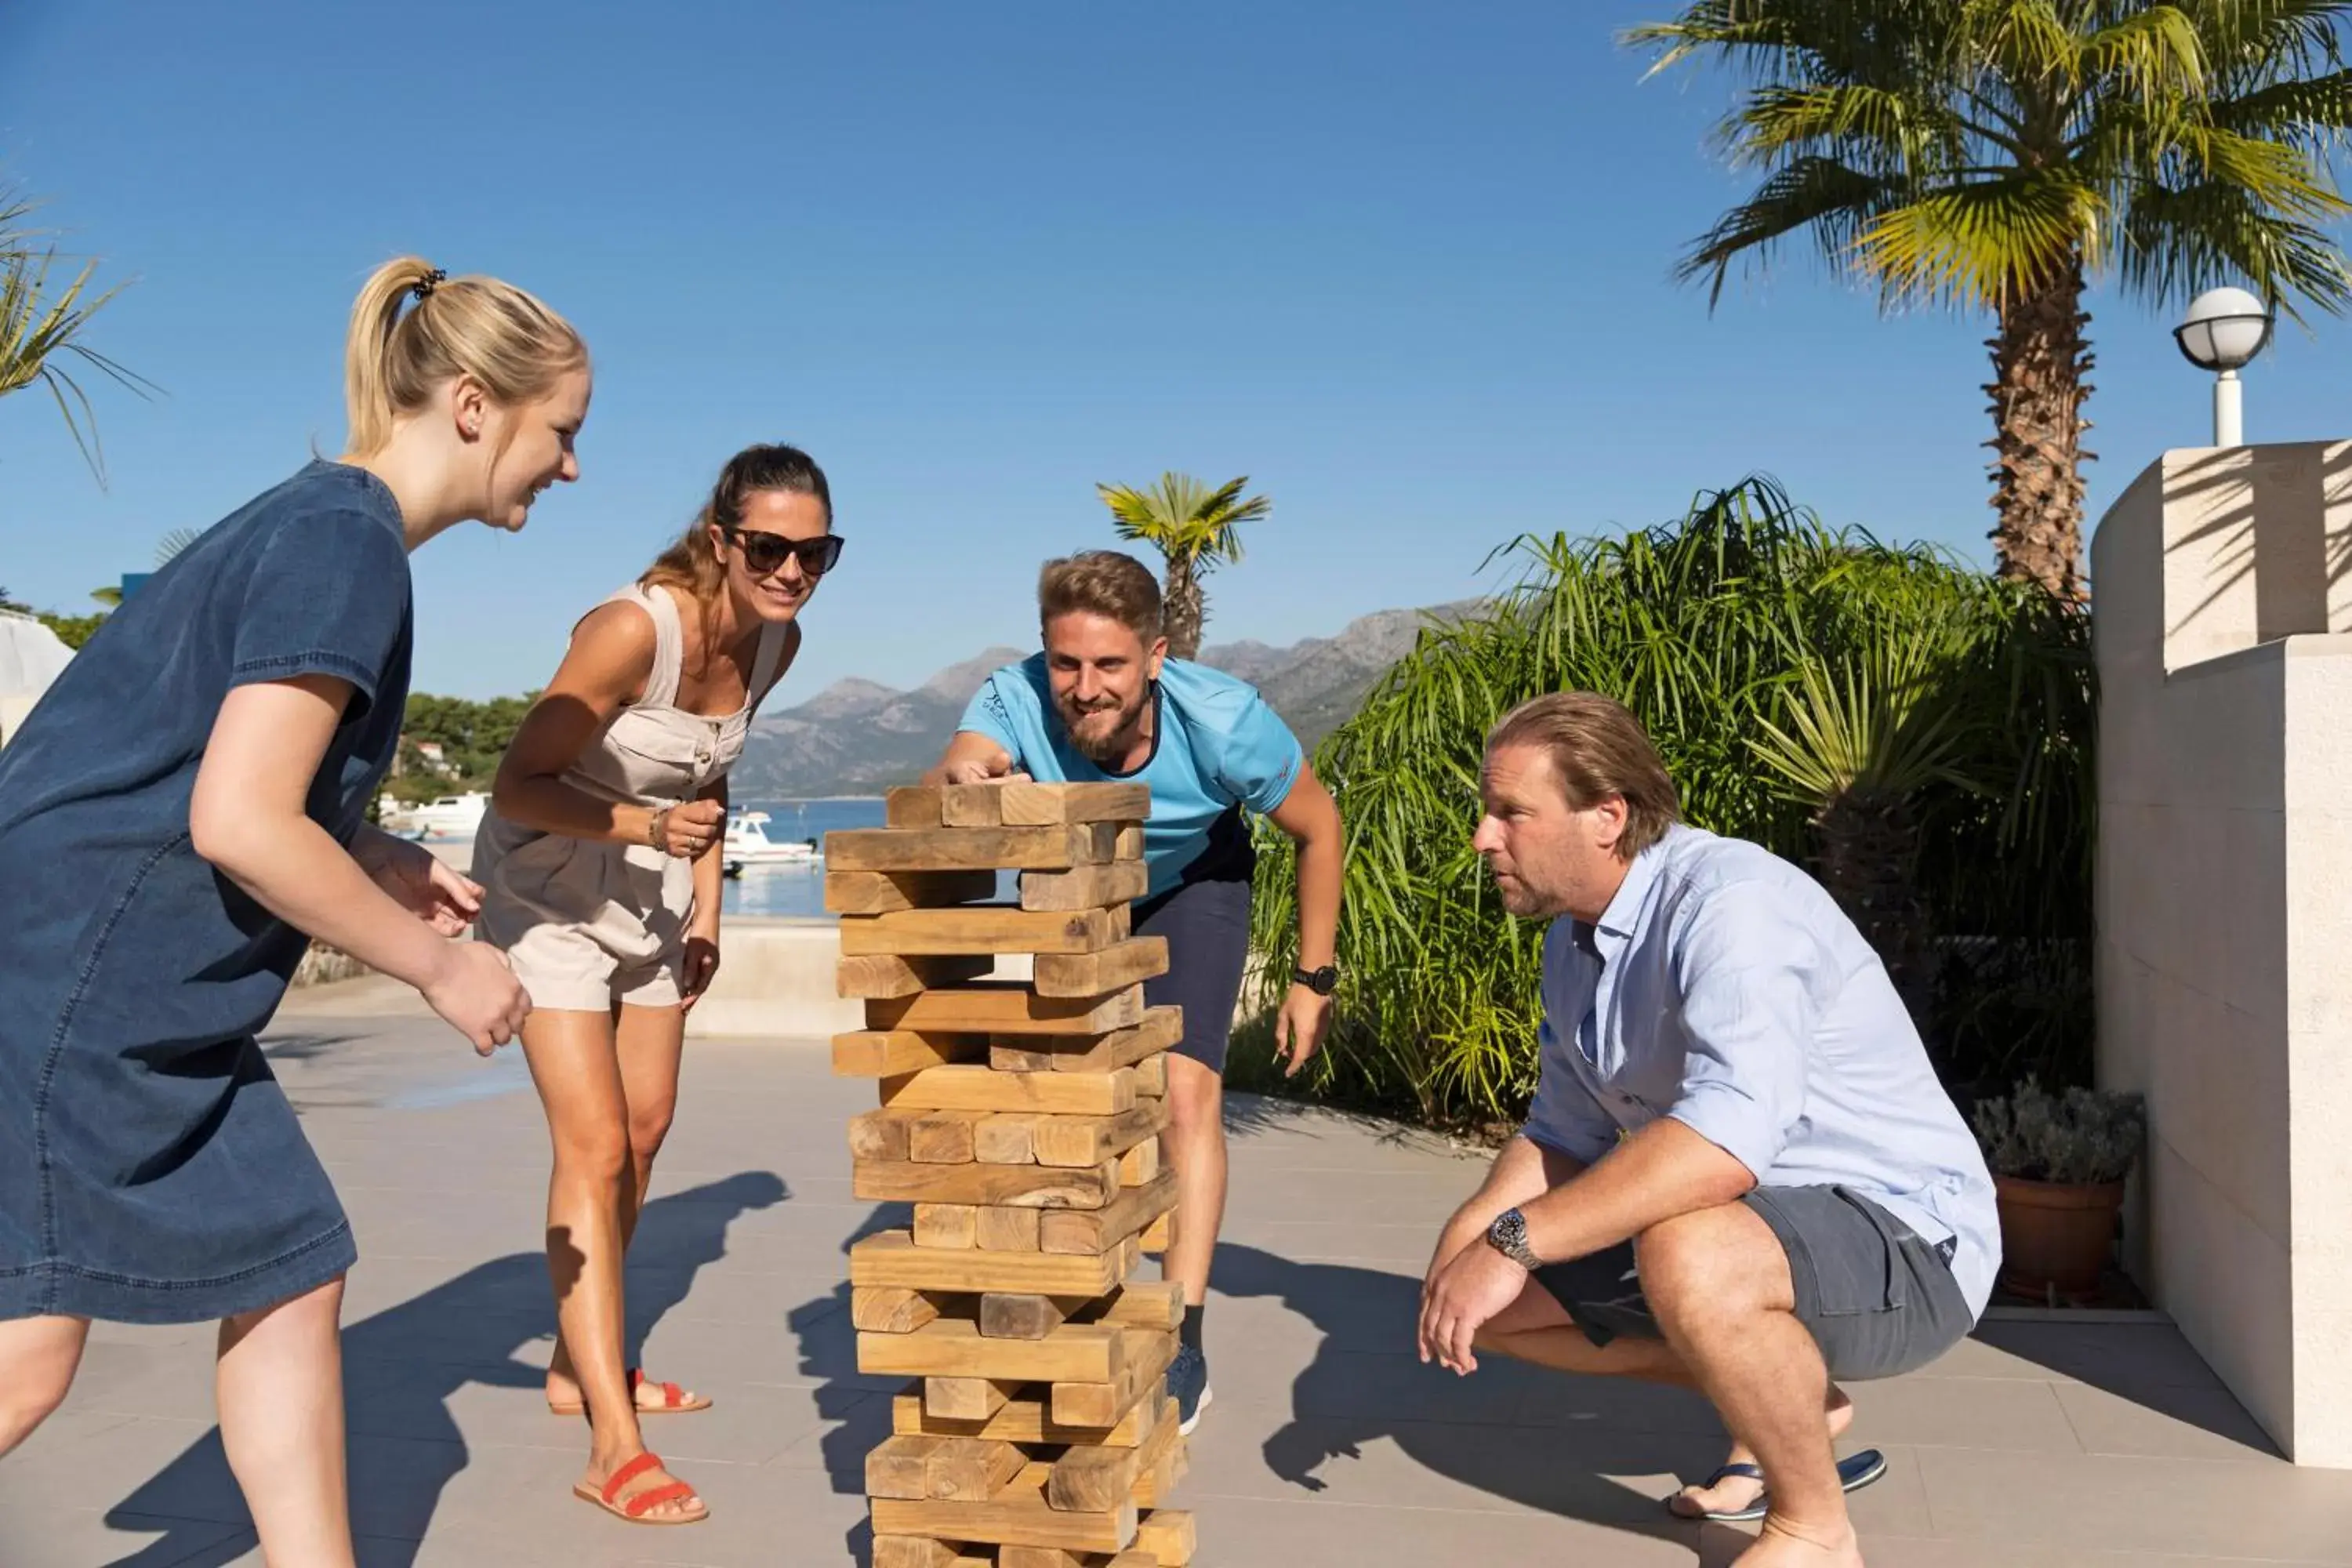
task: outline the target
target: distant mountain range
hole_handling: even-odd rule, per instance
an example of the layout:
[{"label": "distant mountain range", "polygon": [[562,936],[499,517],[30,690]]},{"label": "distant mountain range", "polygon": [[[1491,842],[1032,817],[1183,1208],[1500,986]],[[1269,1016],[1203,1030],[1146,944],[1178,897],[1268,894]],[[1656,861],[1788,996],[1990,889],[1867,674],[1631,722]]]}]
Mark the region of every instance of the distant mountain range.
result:
[{"label": "distant mountain range", "polygon": [[[738,800],[867,794],[910,781],[937,762],[971,698],[991,673],[1034,650],[999,646],[940,671],[916,689],[904,692],[856,678],[838,681],[801,705],[757,719],[730,777],[730,793]],[[1424,618],[1454,619],[1476,606],[1473,599],[1423,610],[1394,609],[1360,617],[1330,638],[1311,638],[1279,649],[1253,640],[1203,647],[1200,661],[1253,683],[1309,749],[1352,714],[1379,679],[1411,649]]]}]

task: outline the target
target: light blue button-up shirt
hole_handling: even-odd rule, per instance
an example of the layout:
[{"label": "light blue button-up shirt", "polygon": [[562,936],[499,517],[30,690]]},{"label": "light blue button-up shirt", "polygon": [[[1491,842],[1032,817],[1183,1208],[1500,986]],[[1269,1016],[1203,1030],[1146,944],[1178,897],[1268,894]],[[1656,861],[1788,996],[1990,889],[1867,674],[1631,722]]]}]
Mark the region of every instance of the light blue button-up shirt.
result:
[{"label": "light blue button-up shirt", "polygon": [[1872,1200],[1931,1244],[1954,1241],[1951,1267],[1974,1314],[1983,1311],[1999,1266],[2000,1243],[1992,1183],[1976,1141],[1932,1070],[1915,1026],[1875,953],[1826,892],[1804,872],[1758,846],[1679,825],[1638,857],[1596,925],[1561,917],[1548,931],[1544,952],[1540,1079],[1524,1132],[1534,1142],[1591,1164],[1627,1133],[1664,1115],[1682,1122],[1743,1163],[1762,1186],[1841,1185]]}]

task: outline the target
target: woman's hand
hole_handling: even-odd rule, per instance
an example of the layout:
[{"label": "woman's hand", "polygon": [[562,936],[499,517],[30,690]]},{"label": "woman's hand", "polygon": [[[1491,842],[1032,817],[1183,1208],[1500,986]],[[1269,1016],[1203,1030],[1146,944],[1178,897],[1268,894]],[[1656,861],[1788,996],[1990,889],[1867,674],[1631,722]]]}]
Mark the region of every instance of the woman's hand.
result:
[{"label": "woman's hand", "polygon": [[718,929],[715,922],[707,927],[700,926],[689,931],[684,945],[681,979],[681,1015],[690,1012],[701,994],[708,991],[720,962]]},{"label": "woman's hand", "polygon": [[397,838],[378,829],[365,828],[352,845],[353,857],[378,887],[442,936],[463,935],[479,913],[483,889],[450,868],[420,844]]},{"label": "woman's hand", "polygon": [[654,815],[651,838],[666,855],[693,860],[710,847],[723,834],[727,807],[721,800],[698,798],[657,810]]}]

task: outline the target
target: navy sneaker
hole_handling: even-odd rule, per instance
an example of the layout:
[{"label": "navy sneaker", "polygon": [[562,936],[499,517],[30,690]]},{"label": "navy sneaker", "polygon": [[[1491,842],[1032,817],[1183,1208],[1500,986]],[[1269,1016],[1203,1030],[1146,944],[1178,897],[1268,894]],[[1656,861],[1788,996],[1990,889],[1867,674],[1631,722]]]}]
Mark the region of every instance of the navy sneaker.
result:
[{"label": "navy sneaker", "polygon": [[1189,1436],[1197,1426],[1202,1413],[1212,1402],[1203,1352],[1181,1343],[1166,1374],[1169,1393],[1179,1402],[1180,1433]]}]

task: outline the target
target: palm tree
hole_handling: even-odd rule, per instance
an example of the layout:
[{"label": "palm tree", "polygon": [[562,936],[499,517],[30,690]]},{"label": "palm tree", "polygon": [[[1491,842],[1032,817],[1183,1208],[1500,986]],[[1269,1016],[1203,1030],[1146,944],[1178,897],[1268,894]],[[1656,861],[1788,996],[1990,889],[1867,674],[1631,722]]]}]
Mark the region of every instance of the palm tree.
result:
[{"label": "palm tree", "polygon": [[1165,630],[1171,656],[1190,659],[1197,654],[1207,613],[1201,579],[1219,563],[1243,559],[1239,524],[1266,517],[1273,503],[1264,496],[1239,500],[1248,477],[1239,477],[1213,490],[1188,476],[1170,472],[1148,491],[1097,484],[1098,494],[1113,513],[1120,539],[1149,542],[1167,558],[1163,590]]},{"label": "palm tree", "polygon": [[2336,28],[2350,0],[1696,0],[1674,21],[1633,29],[1628,42],[1659,47],[1654,71],[1701,56],[1743,71],[1747,82],[1718,132],[1728,162],[1766,171],[1760,186],[1689,249],[1679,273],[1709,280],[1712,309],[1735,259],[1759,260],[1801,230],[1836,269],[1874,285],[1885,308],[1923,301],[1992,312],[1993,500],[2000,571],[2071,598],[2081,595],[2082,412],[2091,364],[2082,299],[2089,279],[2111,275],[2126,295],[2159,308],[2212,283],[2242,279],[2293,316],[2297,297],[2334,312],[2352,300],[2352,273],[2321,226],[2349,212],[2329,166],[2352,127],[2352,73],[2345,70]]},{"label": "palm tree", "polygon": [[69,355],[133,391],[142,393],[152,385],[78,339],[93,316],[119,292],[120,286],[92,295],[89,290],[97,263],[88,261],[69,279],[52,283],[51,273],[59,257],[54,246],[40,246],[35,234],[20,226],[33,207],[21,198],[0,192],[0,397],[39,383],[49,391],[94,476],[104,485],[104,465],[89,397],[65,362]]}]

